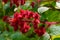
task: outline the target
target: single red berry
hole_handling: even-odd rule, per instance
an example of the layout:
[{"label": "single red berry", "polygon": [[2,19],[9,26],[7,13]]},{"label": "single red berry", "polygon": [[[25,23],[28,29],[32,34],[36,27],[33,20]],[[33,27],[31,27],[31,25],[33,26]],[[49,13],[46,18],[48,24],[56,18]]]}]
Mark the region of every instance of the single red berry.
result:
[{"label": "single red berry", "polygon": [[31,2],[31,5],[33,9],[35,5],[35,2]]},{"label": "single red berry", "polygon": [[8,18],[10,18],[8,16],[4,16],[3,19],[3,21],[8,22]]},{"label": "single red berry", "polygon": [[26,0],[21,0],[21,5],[24,5]]},{"label": "single red berry", "polygon": [[33,24],[39,24],[40,22],[40,20],[38,19],[34,19],[33,22]]},{"label": "single red berry", "polygon": [[13,5],[13,0],[10,0],[10,7],[14,6]]},{"label": "single red berry", "polygon": [[14,14],[14,18],[17,18],[19,14],[20,13],[16,12]]},{"label": "single red berry", "polygon": [[35,19],[40,19],[40,15],[36,12],[33,16]]},{"label": "single red berry", "polygon": [[18,26],[14,25],[16,26],[13,27],[15,32],[16,31],[18,30]]}]

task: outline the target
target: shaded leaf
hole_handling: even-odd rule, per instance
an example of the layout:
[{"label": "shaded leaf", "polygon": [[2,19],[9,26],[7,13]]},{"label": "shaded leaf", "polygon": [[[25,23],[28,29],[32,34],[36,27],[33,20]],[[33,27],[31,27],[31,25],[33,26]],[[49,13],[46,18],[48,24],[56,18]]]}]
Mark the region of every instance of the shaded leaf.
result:
[{"label": "shaded leaf", "polygon": [[50,34],[51,35],[59,35],[60,33],[60,26],[53,25],[49,28]]}]

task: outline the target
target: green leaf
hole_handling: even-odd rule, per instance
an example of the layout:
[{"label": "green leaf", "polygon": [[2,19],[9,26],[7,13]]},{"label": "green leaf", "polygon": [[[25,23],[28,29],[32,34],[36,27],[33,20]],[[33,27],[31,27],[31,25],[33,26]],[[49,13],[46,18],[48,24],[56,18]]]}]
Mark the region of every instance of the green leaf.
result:
[{"label": "green leaf", "polygon": [[56,4],[56,3],[54,0],[52,3],[51,1],[51,4],[54,8]]},{"label": "green leaf", "polygon": [[38,9],[38,13],[40,13],[40,14],[50,9],[47,7],[39,7]]},{"label": "green leaf", "polygon": [[4,5],[3,10],[5,11],[5,15],[10,15],[8,16],[13,15],[15,6],[14,4],[11,8],[10,5],[10,3],[8,1],[8,3]]},{"label": "green leaf", "polygon": [[3,31],[5,32],[1,33],[0,38],[2,37],[3,39],[1,40],[5,40],[9,39],[10,33],[11,32]]},{"label": "green leaf", "polygon": [[45,33],[42,37],[41,36],[39,40],[49,40],[50,38],[49,34],[47,33]]},{"label": "green leaf", "polygon": [[15,32],[15,33],[11,35],[11,39],[14,40],[22,40],[26,39],[25,36],[24,36],[19,32]]},{"label": "green leaf", "polygon": [[20,7],[25,10],[28,9],[29,10],[33,8],[30,6],[30,2],[28,1],[22,6]]},{"label": "green leaf", "polygon": [[49,21],[56,21],[54,22],[60,21],[60,12],[56,10],[52,9],[54,10],[49,10],[41,14],[41,20],[47,19]]},{"label": "green leaf", "polygon": [[31,9],[31,11],[37,12],[38,7],[37,3],[34,8]]},{"label": "green leaf", "polygon": [[3,31],[5,28],[5,24],[0,18],[0,31]]},{"label": "green leaf", "polygon": [[9,32],[14,32],[14,30],[12,26],[7,27],[9,28]]},{"label": "green leaf", "polygon": [[60,33],[60,26],[53,25],[49,28],[50,34],[51,35],[59,35]]},{"label": "green leaf", "polygon": [[15,33],[11,35],[12,40],[19,40],[21,38],[21,34],[19,33]]},{"label": "green leaf", "polygon": [[7,40],[5,38],[0,36],[0,40]]},{"label": "green leaf", "polygon": [[60,40],[60,38],[56,38],[53,40]]},{"label": "green leaf", "polygon": [[8,37],[10,34],[10,32],[6,31],[4,31],[1,35],[1,36]]}]

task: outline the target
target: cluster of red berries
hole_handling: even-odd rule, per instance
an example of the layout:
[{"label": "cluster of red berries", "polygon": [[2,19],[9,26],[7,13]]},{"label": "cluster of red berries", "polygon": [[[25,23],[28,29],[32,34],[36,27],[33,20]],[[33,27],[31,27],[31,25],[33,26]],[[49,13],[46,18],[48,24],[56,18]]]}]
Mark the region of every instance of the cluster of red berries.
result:
[{"label": "cluster of red berries", "polygon": [[[10,0],[10,6],[12,7],[13,4],[17,5],[15,6],[24,5],[26,0]],[[7,0],[1,0],[5,3],[7,3],[9,1]]]},{"label": "cluster of red berries", "polygon": [[[39,36],[42,36],[46,31],[44,26],[38,26],[40,25],[37,25],[41,23],[40,19],[40,15],[36,12],[29,11],[27,10],[22,10],[21,8],[20,12],[15,12],[13,17],[4,16],[3,19],[3,21],[8,22],[14,29],[14,31],[20,30],[22,33],[26,33],[27,32],[33,27],[34,28],[34,32]],[[47,24],[49,26],[53,24],[56,24],[56,22],[45,22],[45,24]],[[34,26],[29,25],[32,24]]]},{"label": "cluster of red berries", "polygon": [[[10,7],[12,7],[14,3],[16,6],[23,5],[24,5],[26,1],[27,0],[10,0]],[[31,6],[34,7],[36,3],[35,2],[31,2]],[[5,3],[7,3],[9,1],[7,0],[1,0]],[[40,3],[40,0],[36,0],[37,3]]]}]

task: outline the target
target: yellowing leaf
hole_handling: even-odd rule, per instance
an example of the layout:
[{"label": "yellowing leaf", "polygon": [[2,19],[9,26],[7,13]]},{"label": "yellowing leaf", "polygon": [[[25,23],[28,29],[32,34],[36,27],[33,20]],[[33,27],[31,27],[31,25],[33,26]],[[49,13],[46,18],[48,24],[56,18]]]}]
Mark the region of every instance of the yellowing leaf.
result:
[{"label": "yellowing leaf", "polygon": [[51,37],[51,40],[60,40],[60,35],[55,35]]}]

